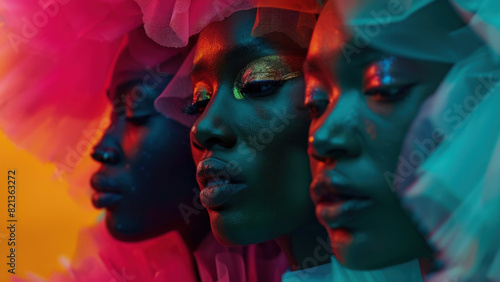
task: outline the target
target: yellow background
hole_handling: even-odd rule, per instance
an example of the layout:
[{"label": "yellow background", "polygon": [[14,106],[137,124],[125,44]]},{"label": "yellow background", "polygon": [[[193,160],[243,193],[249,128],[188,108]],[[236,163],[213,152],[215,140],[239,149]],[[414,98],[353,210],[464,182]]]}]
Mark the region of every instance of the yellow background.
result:
[{"label": "yellow background", "polygon": [[54,166],[48,163],[42,163],[25,151],[18,149],[0,130],[0,258],[0,281],[9,281],[9,276],[6,256],[9,254],[7,242],[8,234],[6,219],[7,215],[7,173],[9,169],[16,169],[16,216],[18,220],[17,224],[16,251],[16,276],[25,277],[28,272],[47,278],[52,272],[63,269],[59,262],[62,256],[71,258],[75,249],[79,230],[94,223],[99,212],[81,206],[68,193],[68,183],[57,179],[52,179],[54,171]]}]

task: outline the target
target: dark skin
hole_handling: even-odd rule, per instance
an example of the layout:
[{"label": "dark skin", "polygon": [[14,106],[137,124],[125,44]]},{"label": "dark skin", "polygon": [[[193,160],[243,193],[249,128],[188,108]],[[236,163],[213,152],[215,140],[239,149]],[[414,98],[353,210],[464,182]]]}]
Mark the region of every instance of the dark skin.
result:
[{"label": "dark skin", "polygon": [[[197,194],[193,190],[197,185],[195,179],[195,167],[191,157],[188,128],[173,120],[165,118],[155,110],[153,103],[171,79],[169,75],[157,74],[162,78],[160,83],[146,83],[142,75],[137,74],[122,82],[113,82],[108,96],[113,106],[110,125],[100,141],[95,147],[92,157],[102,165],[92,178],[91,183],[95,191],[92,201],[96,208],[106,208],[106,225],[112,236],[119,240],[132,242],[145,240],[175,230],[179,232],[192,251],[209,231],[208,219],[205,211],[198,209],[196,213],[182,215],[180,205],[188,206],[194,208],[193,199],[197,199]],[[189,221],[188,225],[185,216]]]},{"label": "dark skin", "polygon": [[[308,194],[308,186],[311,179],[306,150],[307,146],[307,133],[310,121],[308,114],[301,106],[304,96],[304,84],[302,76],[302,66],[306,51],[282,33],[273,33],[259,38],[251,37],[250,33],[255,20],[255,10],[236,13],[222,22],[209,25],[200,33],[191,80],[194,86],[194,104],[188,109],[191,113],[200,115],[191,132],[192,152],[199,169],[198,181],[200,185],[202,202],[208,210],[213,233],[219,241],[227,245],[245,245],[276,239],[288,257],[292,268],[297,269],[315,266],[303,261],[314,256],[313,251],[318,245],[316,238],[326,238],[326,234],[314,217],[314,208]],[[316,265],[328,262],[329,258],[327,254],[315,260]]]},{"label": "dark skin", "polygon": [[[400,152],[409,128],[425,100],[432,95],[449,70],[451,65],[400,57],[367,47],[347,57],[342,51],[343,41],[333,23],[320,20],[314,35],[305,66],[307,87],[305,103],[312,115],[309,143],[310,160],[314,179],[311,188],[311,195],[316,205],[316,215],[328,231],[334,254],[343,265],[353,269],[371,270],[391,266],[418,258],[431,257],[431,250],[400,204],[400,200],[394,191],[394,182],[389,176],[396,171]],[[337,35],[337,39],[329,38],[325,34]],[[346,41],[353,47],[353,42]]]}]

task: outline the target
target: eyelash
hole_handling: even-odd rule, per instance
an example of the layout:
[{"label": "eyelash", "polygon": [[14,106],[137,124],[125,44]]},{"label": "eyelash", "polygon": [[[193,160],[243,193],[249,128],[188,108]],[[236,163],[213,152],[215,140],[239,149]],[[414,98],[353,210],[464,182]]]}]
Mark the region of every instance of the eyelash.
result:
[{"label": "eyelash", "polygon": [[285,84],[287,80],[258,80],[247,83],[243,86],[236,86],[243,95],[252,97],[257,98],[265,97],[276,93],[278,89]]},{"label": "eyelash", "polygon": [[317,99],[319,100],[313,100],[304,105],[305,108],[309,111],[310,115],[313,119],[315,119],[321,116],[326,110],[329,104],[329,100],[320,99],[322,100]]},{"label": "eyelash", "polygon": [[128,122],[135,126],[141,126],[147,124],[150,119],[153,115],[153,114],[149,115],[139,116],[131,117],[127,117],[125,118],[127,122]]},{"label": "eyelash", "polygon": [[386,103],[398,101],[406,96],[408,93],[417,83],[413,83],[401,86],[379,87],[365,90],[364,95],[372,97],[377,101],[382,102],[386,102]]},{"label": "eyelash", "polygon": [[[325,89],[324,85],[321,81],[314,77],[309,77],[309,80],[306,85],[306,99],[304,105],[303,103],[303,108],[309,111],[309,113],[312,119],[318,118],[325,112],[328,107],[330,103],[330,91]],[[337,90],[330,90],[335,93],[332,95],[337,95]]]},{"label": "eyelash", "polygon": [[188,115],[194,115],[201,114],[204,110],[207,104],[209,103],[210,99],[206,99],[199,101],[195,102],[190,105],[188,105],[184,108],[183,112]]},{"label": "eyelash", "polygon": [[[273,94],[277,92],[278,88],[283,86],[288,80],[260,80],[260,81],[247,82],[245,86],[235,86],[242,94],[256,98],[266,97]],[[194,115],[201,114],[204,110],[210,99],[203,99],[185,107],[183,112],[188,115]],[[265,88],[267,85],[267,89],[261,90],[255,89],[259,87]]]}]

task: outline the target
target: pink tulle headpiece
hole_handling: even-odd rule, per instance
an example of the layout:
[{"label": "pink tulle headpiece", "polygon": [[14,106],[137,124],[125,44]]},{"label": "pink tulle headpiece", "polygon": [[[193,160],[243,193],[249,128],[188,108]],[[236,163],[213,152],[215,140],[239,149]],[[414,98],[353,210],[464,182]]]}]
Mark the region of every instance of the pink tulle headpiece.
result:
[{"label": "pink tulle headpiece", "polygon": [[259,7],[265,7],[278,8],[309,13],[319,13],[322,7],[322,2],[318,0],[292,0],[288,1],[280,0],[246,0],[224,1],[198,0],[177,0],[173,1],[153,0],[136,0],[140,7],[143,14],[144,25],[147,33],[152,39],[162,45],[172,47],[178,47],[187,46],[190,36],[198,33],[206,26],[212,22],[220,21],[238,11],[247,10]]}]

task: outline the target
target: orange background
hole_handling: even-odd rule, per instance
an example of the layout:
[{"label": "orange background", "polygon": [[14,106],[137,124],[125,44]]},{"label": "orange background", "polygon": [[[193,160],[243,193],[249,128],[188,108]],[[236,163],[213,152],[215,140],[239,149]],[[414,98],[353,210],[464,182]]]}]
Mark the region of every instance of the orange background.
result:
[{"label": "orange background", "polygon": [[[60,178],[53,178],[55,166],[49,163],[42,163],[27,152],[16,147],[4,134],[0,128],[0,281],[9,281],[11,274],[8,273],[7,258],[9,254],[7,222],[8,169],[16,169],[16,217],[18,221],[16,225],[16,276],[26,278],[29,272],[44,278],[48,278],[52,272],[64,270],[59,260],[66,258],[71,259],[76,248],[78,233],[81,229],[96,222],[99,212],[91,208],[90,201],[85,195],[86,191],[81,190],[89,188],[72,187],[73,196],[69,195],[69,184]],[[7,39],[3,32],[2,11],[0,6],[0,45],[5,44]],[[0,76],[5,74],[4,64],[0,61]],[[78,198],[78,204],[75,199],[75,189],[84,198]],[[88,156],[86,156],[87,162],[90,163]]]},{"label": "orange background", "polygon": [[78,203],[68,193],[68,183],[59,179],[53,178],[55,167],[49,163],[42,163],[25,151],[18,149],[0,130],[0,259],[0,281],[9,281],[9,276],[6,256],[9,255],[7,241],[9,233],[6,220],[7,214],[7,173],[9,169],[16,169],[16,217],[18,221],[16,227],[16,276],[25,277],[30,272],[42,277],[46,278],[53,272],[64,268],[58,263],[62,256],[71,259],[75,250],[79,230],[94,223],[99,212]]}]

